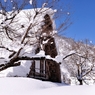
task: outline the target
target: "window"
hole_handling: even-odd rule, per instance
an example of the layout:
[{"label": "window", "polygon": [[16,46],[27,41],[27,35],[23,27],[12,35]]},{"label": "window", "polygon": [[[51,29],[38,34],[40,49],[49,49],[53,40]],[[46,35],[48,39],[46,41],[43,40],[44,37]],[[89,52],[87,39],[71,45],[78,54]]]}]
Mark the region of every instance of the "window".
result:
[{"label": "window", "polygon": [[34,69],[36,69],[32,71],[34,75],[32,75],[36,78],[46,78],[46,65],[45,60],[36,60],[35,62]]}]

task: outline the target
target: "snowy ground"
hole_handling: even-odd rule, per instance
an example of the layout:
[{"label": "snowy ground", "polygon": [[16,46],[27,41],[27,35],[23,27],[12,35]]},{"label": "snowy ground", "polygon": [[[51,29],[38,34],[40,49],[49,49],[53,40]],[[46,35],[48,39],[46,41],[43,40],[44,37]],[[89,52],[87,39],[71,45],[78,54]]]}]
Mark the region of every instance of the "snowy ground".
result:
[{"label": "snowy ground", "polygon": [[[25,78],[26,76],[29,72],[31,64],[31,62],[28,62],[22,61],[21,66],[12,68],[8,68],[8,69],[1,72],[0,73],[0,95],[95,95],[95,85],[86,86],[88,85],[80,86],[74,86],[68,85],[61,83],[55,83],[43,81],[30,78]],[[7,47],[11,50],[18,51],[22,46],[23,48],[23,50],[21,54],[23,55],[24,53],[28,55],[26,56],[30,56],[27,54],[34,54],[30,52],[32,51],[32,47],[27,47],[29,46],[23,47],[23,45],[19,44],[20,42],[18,41],[14,43],[14,42],[8,44],[8,41],[7,39],[3,38],[3,36],[2,36],[4,43],[5,47]],[[70,46],[71,41],[67,41],[69,42],[68,44],[66,40],[64,40],[64,41],[58,38],[56,38],[56,42],[58,53],[61,56],[57,56],[57,59],[63,60],[63,55],[67,55],[69,51],[68,51],[66,46]],[[31,19],[31,21],[27,19],[28,20],[23,20],[22,16],[25,19],[26,16],[25,13],[21,14],[23,15],[16,19],[20,21],[14,25],[15,24],[11,25],[16,27],[10,27],[14,29],[17,28],[17,32],[19,28],[20,30],[19,34],[20,32],[22,35],[24,30],[20,28],[22,24],[23,26],[24,24],[26,30],[27,28],[32,21]],[[8,52],[4,50],[3,52],[1,49],[0,53],[0,57],[3,57],[7,59],[9,55],[9,53],[6,53]],[[37,24],[30,32],[30,35],[32,30],[36,32],[40,29],[39,24]],[[40,19],[39,18],[39,16],[37,16],[36,20],[35,19],[34,23],[35,25],[35,21],[36,22],[40,23],[38,22],[38,18],[40,22],[40,20],[43,21],[43,19],[44,15],[41,14],[42,17]],[[10,59],[6,60],[1,59],[0,62],[0,64],[5,63],[2,61],[7,61]],[[65,72],[65,76],[67,74],[69,76],[67,71],[63,68],[63,72]],[[49,11],[45,13],[48,13],[50,11],[51,15],[52,14],[50,10]],[[22,76],[20,77],[12,77],[14,76]],[[34,12],[34,16],[32,16],[34,19],[35,14]],[[29,21],[27,22],[22,22],[24,21]],[[31,11],[28,13],[32,13]],[[3,24],[6,25],[6,23]],[[35,41],[32,39],[31,39],[31,40]],[[2,39],[1,41],[3,42]],[[43,53],[39,54],[40,55]],[[6,42],[7,44],[5,44]],[[1,21],[2,23],[2,20]],[[58,44],[59,43],[61,44]]]},{"label": "snowy ground", "polygon": [[82,86],[72,86],[63,84],[48,82],[38,80],[30,78],[14,77],[15,78],[9,77],[3,77],[5,78],[0,78],[0,95],[95,95],[95,85],[91,86],[93,85],[87,86],[88,85]]}]

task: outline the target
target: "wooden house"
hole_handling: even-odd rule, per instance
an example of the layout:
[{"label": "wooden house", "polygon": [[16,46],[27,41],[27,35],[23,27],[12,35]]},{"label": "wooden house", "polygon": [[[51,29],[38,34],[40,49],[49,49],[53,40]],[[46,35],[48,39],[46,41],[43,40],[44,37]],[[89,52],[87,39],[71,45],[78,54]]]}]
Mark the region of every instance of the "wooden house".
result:
[{"label": "wooden house", "polygon": [[[40,57],[42,56],[38,57],[34,57],[33,60],[30,70],[28,77],[37,78],[38,79],[50,81],[55,82],[61,82],[61,78],[60,67],[60,63],[58,63],[55,61],[51,59],[47,59],[46,57]],[[45,55],[49,55],[52,57],[50,58],[55,58],[56,55],[57,57],[57,52],[55,44],[54,38],[49,36],[48,38],[47,36],[48,43],[44,44],[44,47]]]},{"label": "wooden house", "polygon": [[[47,34],[45,36],[41,36],[40,38],[40,42],[38,47],[35,52],[35,54],[39,53],[41,49],[45,52],[45,56],[43,58],[43,56],[37,57],[33,57],[33,61],[31,67],[30,66],[30,71],[28,75],[28,77],[37,78],[37,79],[46,80],[54,82],[61,82],[61,78],[60,67],[60,63],[57,63],[57,62],[53,60],[57,55],[57,51],[55,41],[53,37],[51,36],[52,30],[53,32],[52,20],[51,20],[49,15],[47,13],[44,17],[45,20],[44,21],[45,24],[41,27],[43,28],[42,35],[43,33]],[[48,55],[52,58],[50,59],[49,59],[46,57]]]}]

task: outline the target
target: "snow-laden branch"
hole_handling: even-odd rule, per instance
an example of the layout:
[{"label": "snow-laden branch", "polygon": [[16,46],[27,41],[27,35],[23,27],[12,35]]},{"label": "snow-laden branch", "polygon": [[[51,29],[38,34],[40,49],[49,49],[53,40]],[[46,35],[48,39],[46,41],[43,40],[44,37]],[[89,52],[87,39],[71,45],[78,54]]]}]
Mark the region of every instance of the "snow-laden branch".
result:
[{"label": "snow-laden branch", "polygon": [[93,69],[94,68],[94,64],[93,63],[89,70],[88,70],[81,76],[83,77],[90,73]]},{"label": "snow-laden branch", "polygon": [[63,60],[73,55],[75,55],[85,59],[89,59],[88,58],[82,55],[75,52],[73,52],[69,54],[64,57]]},{"label": "snow-laden branch", "polygon": [[0,64],[0,71],[4,70],[10,67],[19,66],[20,64],[20,62],[18,61],[23,60],[44,60],[46,58],[44,57],[20,57],[18,56],[21,50],[21,48],[18,53],[10,60],[9,61],[4,63],[5,64]]},{"label": "snow-laden branch", "polygon": [[13,50],[9,49],[9,48],[4,46],[0,46],[0,48],[8,50],[10,52],[16,52]]},{"label": "snow-laden branch", "polygon": [[32,23],[31,22],[27,29],[24,35],[23,36],[22,41],[21,39],[21,43],[22,45],[28,33],[31,28]]},{"label": "snow-laden branch", "polygon": [[63,58],[63,60],[75,54],[77,53],[72,53],[67,55]]},{"label": "snow-laden branch", "polygon": [[20,62],[16,62],[20,60],[19,59],[18,57],[22,49],[21,47],[16,54],[7,62],[5,62],[5,63],[0,65],[0,71],[4,70],[10,67],[17,66],[21,65],[20,64]]},{"label": "snow-laden branch", "polygon": [[2,64],[0,66],[0,71],[2,71],[10,67],[19,66],[20,66],[20,62],[17,62],[16,64],[16,62],[12,64],[9,62],[10,63]]}]

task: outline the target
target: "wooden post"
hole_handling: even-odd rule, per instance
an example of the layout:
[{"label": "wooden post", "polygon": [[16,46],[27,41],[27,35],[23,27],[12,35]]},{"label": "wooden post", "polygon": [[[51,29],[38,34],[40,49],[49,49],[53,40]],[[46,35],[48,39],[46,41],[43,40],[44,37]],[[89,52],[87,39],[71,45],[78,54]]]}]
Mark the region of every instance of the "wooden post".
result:
[{"label": "wooden post", "polygon": [[35,61],[34,59],[30,68],[30,73],[29,71],[28,77],[35,77]]},{"label": "wooden post", "polygon": [[44,60],[40,60],[40,76],[42,77],[43,76],[44,64]]}]

